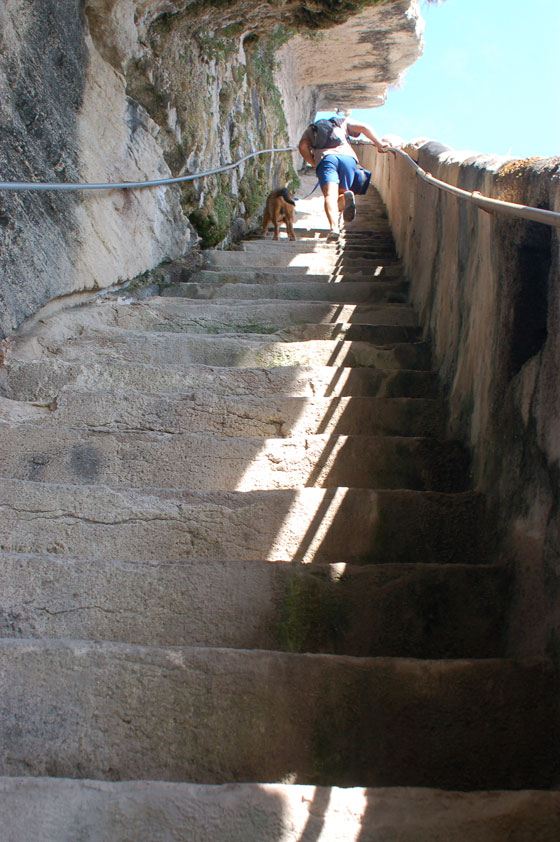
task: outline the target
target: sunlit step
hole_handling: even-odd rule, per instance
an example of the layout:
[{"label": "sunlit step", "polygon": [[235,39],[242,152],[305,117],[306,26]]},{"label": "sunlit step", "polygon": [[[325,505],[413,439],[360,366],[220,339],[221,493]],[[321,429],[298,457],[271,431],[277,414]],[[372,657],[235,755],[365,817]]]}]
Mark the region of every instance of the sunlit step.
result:
[{"label": "sunlit step", "polygon": [[410,369],[427,370],[431,368],[431,349],[429,343],[422,342],[373,345],[368,342],[336,340],[319,340],[284,342],[268,335],[236,336],[213,336],[126,330],[108,327],[104,328],[85,328],[81,334],[52,341],[42,352],[44,356],[54,356],[58,359],[81,361],[89,358],[102,357],[119,361],[138,362],[154,365],[176,366],[201,365],[224,367],[267,368],[282,366],[315,366],[372,367],[384,369]]},{"label": "sunlit step", "polygon": [[89,559],[117,558],[127,561],[247,560],[295,561],[329,563],[479,563],[484,560],[482,497],[472,492],[453,494],[399,490],[327,489],[274,490],[247,492],[195,492],[160,488],[136,490],[121,487],[66,485],[4,479],[0,481],[0,551],[31,553],[53,553]]},{"label": "sunlit step", "polygon": [[306,397],[366,396],[435,398],[440,394],[436,371],[315,366],[282,366],[270,368],[232,368],[198,365],[175,366],[169,363],[163,366],[131,360],[125,362],[93,353],[70,362],[51,357],[40,360],[23,360],[12,357],[0,371],[0,378],[5,395],[9,398],[51,404],[65,386],[93,391],[128,392],[135,391],[159,393],[179,392],[204,389],[216,395],[246,396],[260,398],[280,395]]},{"label": "sunlit step", "polygon": [[205,300],[216,298],[225,299],[257,300],[255,299],[337,302],[342,304],[379,303],[406,303],[409,284],[404,280],[396,282],[370,279],[325,283],[324,281],[271,279],[270,283],[252,283],[250,278],[246,284],[239,277],[233,283],[221,282],[213,283],[206,279],[198,279],[196,273],[191,281],[177,284],[161,291],[162,296],[181,297]]},{"label": "sunlit step", "polygon": [[[209,250],[204,252],[203,267],[223,267],[231,270],[237,267],[246,268],[265,266],[274,267],[303,267],[312,271],[331,271],[334,266],[349,268],[368,268],[379,262],[379,258],[373,251],[368,254],[339,252],[334,249],[308,253],[300,250],[293,252],[288,249],[283,249],[276,244],[276,248],[266,248],[256,253],[249,251],[215,251]],[[398,261],[397,255],[393,255],[389,258],[384,257],[385,262]]]},{"label": "sunlit step", "polygon": [[0,476],[46,482],[121,485],[137,488],[155,486],[195,490],[250,490],[309,487],[400,488],[449,492],[465,490],[468,484],[466,452],[459,443],[431,438],[375,436],[345,436],[324,434],[282,438],[229,437],[210,434],[109,431],[100,432],[77,427],[51,426],[13,422],[0,422],[0,433],[5,451],[0,467]]},{"label": "sunlit step", "polygon": [[76,842],[76,826],[86,839],[115,842],[114,829],[119,827],[135,842],[153,842],[160,837],[178,842],[260,842],[280,839],[284,842],[300,842],[307,835],[325,842],[363,839],[372,842],[412,842],[414,837],[433,842],[527,842],[555,842],[560,836],[560,793],[543,791],[447,792],[422,788],[346,788],[272,784],[251,784],[203,785],[145,781],[116,782],[32,777],[0,779],[0,798],[4,807],[3,828],[6,838],[26,842]]},{"label": "sunlit step", "polygon": [[[398,281],[403,279],[405,273],[401,263],[385,263],[381,261],[374,262],[362,268],[348,267],[331,267],[318,272],[305,270],[305,267],[272,267],[268,266],[238,267],[232,269],[218,267],[201,269],[196,269],[184,274],[177,282],[192,281],[197,282],[236,283],[270,283],[278,281],[283,281],[324,283],[358,281]],[[162,286],[162,294],[171,294],[174,286]]]},{"label": "sunlit step", "polygon": [[59,425],[111,431],[148,431],[168,433],[203,433],[211,435],[265,438],[320,434],[443,437],[445,415],[442,401],[434,399],[408,398],[308,398],[273,395],[267,398],[219,395],[207,390],[197,389],[189,393],[92,392],[65,387],[50,407],[32,405],[0,399],[0,420],[50,426]]},{"label": "sunlit step", "polygon": [[[105,324],[128,329],[142,329],[159,332],[218,333],[267,333],[298,326],[303,330],[308,324],[310,331],[317,330],[316,325],[323,325],[325,336],[345,335],[349,339],[350,326],[354,326],[354,333],[358,325],[371,328],[379,327],[378,336],[404,336],[409,341],[419,338],[414,312],[406,304],[340,305],[318,302],[292,301],[267,301],[239,302],[217,299],[210,301],[163,297],[151,299],[141,305],[125,305],[103,310]],[[376,332],[371,330],[371,335],[375,340]]]}]

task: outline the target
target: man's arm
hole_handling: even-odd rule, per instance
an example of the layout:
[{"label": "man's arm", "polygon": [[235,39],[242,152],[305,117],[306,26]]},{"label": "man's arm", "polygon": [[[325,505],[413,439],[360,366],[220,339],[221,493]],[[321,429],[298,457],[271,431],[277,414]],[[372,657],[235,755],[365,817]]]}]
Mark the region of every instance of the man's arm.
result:
[{"label": "man's arm", "polygon": [[315,163],[312,152],[312,147],[310,142],[308,138],[304,135],[301,139],[298,148],[300,153],[305,161],[313,167],[315,167]]},{"label": "man's arm", "polygon": [[353,137],[357,137],[361,134],[365,135],[368,139],[372,141],[380,152],[385,152],[390,148],[390,144],[382,140],[371,127],[364,123],[352,122],[348,122],[347,127],[348,133]]}]

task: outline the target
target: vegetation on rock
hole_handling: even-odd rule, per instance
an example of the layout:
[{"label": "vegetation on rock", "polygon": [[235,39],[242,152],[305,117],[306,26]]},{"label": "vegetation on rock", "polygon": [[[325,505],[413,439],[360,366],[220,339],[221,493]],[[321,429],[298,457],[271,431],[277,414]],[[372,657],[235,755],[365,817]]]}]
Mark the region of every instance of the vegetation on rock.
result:
[{"label": "vegetation on rock", "polygon": [[[313,34],[344,21],[367,6],[377,5],[381,0],[310,0],[263,5],[247,0],[226,3],[199,0],[161,15],[153,22],[149,32],[149,49],[142,58],[129,66],[127,73],[127,94],[144,107],[158,128],[158,140],[163,147],[165,160],[174,175],[194,174],[228,164],[260,149],[287,147],[289,142],[283,101],[275,81],[276,53],[281,46],[298,33]],[[251,159],[235,171],[190,182],[181,189],[183,210],[200,237],[204,247],[213,246],[227,238],[236,219],[239,232],[254,227],[269,189],[286,184],[293,190],[300,184],[289,152]]]}]

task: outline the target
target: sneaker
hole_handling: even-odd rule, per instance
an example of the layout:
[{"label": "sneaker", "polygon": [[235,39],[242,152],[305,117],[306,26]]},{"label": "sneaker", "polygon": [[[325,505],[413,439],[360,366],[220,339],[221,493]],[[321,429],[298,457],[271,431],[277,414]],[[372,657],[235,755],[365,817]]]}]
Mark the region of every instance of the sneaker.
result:
[{"label": "sneaker", "polygon": [[326,238],[326,242],[329,243],[338,243],[339,241],[339,232],[335,231],[330,231],[327,236]]},{"label": "sneaker", "polygon": [[355,218],[356,212],[355,198],[352,191],[349,190],[344,193],[345,204],[345,208],[343,212],[343,217],[345,222],[350,222]]}]

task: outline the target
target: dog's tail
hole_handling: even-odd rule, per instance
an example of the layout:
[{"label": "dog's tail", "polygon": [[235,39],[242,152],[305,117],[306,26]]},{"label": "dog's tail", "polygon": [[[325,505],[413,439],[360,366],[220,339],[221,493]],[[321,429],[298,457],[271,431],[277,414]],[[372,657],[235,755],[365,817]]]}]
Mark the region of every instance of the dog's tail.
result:
[{"label": "dog's tail", "polygon": [[279,192],[287,203],[291,204],[295,206],[295,201],[291,198],[290,194],[287,189],[288,188],[282,188]]}]

